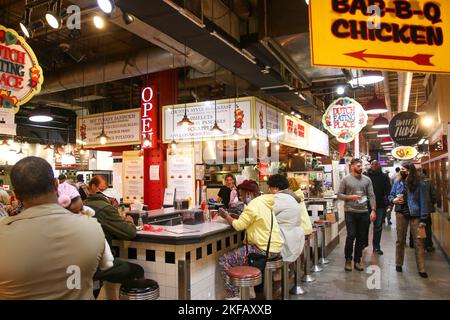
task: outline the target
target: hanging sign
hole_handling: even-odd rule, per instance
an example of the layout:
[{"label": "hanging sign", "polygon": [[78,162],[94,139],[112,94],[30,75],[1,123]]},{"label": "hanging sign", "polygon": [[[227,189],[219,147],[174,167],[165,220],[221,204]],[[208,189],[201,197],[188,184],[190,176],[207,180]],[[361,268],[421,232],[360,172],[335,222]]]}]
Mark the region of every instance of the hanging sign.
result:
[{"label": "hanging sign", "polygon": [[385,0],[311,0],[309,5],[310,13],[311,48],[312,64],[318,66],[406,71],[428,72],[435,73],[450,73],[450,43],[449,39],[450,1],[444,0],[416,0],[412,1],[404,0],[391,1]]},{"label": "hanging sign", "polygon": [[258,99],[255,99],[256,103],[255,123],[256,129],[256,134],[258,138],[264,140],[268,139],[274,143],[278,142],[283,134],[283,114],[279,112],[274,108],[270,106],[266,103]]},{"label": "hanging sign", "polygon": [[[164,143],[169,143],[173,139],[177,141],[198,141],[213,140],[230,139],[234,132],[235,126],[238,131],[240,138],[243,139],[252,137],[252,114],[251,112],[252,98],[243,98],[235,100],[231,99],[186,104],[186,113],[188,117],[194,124],[186,127],[178,124],[183,118],[185,114],[185,105],[168,106],[164,106],[163,135],[163,139]],[[219,126],[223,131],[219,133],[211,131],[216,119]]]},{"label": "hanging sign", "polygon": [[392,150],[391,153],[393,157],[399,160],[410,160],[414,158],[418,155],[418,152],[416,148],[409,146],[401,146]]},{"label": "hanging sign", "polygon": [[16,114],[20,106],[26,103],[36,94],[40,92],[43,81],[43,72],[32,49],[26,42],[24,38],[20,36],[13,30],[0,25],[0,108],[13,109]]},{"label": "hanging sign", "polygon": [[140,127],[141,121],[141,109],[131,109],[123,111],[111,112],[101,114],[95,114],[81,117],[77,117],[77,139],[83,141],[85,147],[104,147],[97,138],[100,134],[104,124],[104,129],[105,133],[109,138],[107,142],[107,146],[139,145],[141,142],[141,131]]},{"label": "hanging sign", "polygon": [[155,148],[157,145],[157,127],[158,123],[157,100],[157,87],[152,85],[141,89],[141,144],[142,148]]},{"label": "hanging sign", "polygon": [[323,116],[322,122],[325,128],[333,135],[337,138],[338,142],[344,143],[348,143],[354,140],[357,134],[367,125],[368,117],[364,109],[356,100],[346,97],[344,98],[340,98],[334,101],[328,108]]},{"label": "hanging sign", "polygon": [[420,121],[420,117],[417,113],[411,112],[401,112],[396,115],[390,122],[389,128],[389,132],[391,137],[394,142],[400,145],[407,146],[411,146],[416,144],[423,138],[425,134]]},{"label": "hanging sign", "polygon": [[1,107],[0,105],[0,134],[6,135],[10,135],[15,136],[16,134],[15,114],[13,108],[9,108]]}]

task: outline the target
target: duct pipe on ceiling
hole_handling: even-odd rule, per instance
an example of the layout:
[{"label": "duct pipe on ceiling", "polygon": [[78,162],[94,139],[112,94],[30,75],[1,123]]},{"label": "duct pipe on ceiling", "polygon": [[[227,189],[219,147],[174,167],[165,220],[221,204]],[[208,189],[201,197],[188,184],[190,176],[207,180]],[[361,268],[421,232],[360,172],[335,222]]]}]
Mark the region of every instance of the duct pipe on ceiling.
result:
[{"label": "duct pipe on ceiling", "polygon": [[[159,48],[152,48],[138,52],[127,59],[122,59],[111,62],[106,62],[105,67],[102,62],[97,61],[88,64],[83,67],[77,67],[77,70],[70,70],[57,73],[49,76],[45,79],[42,90],[40,94],[47,94],[77,88],[83,86],[83,72],[84,74],[84,86],[89,86],[143,75],[170,69],[173,67],[173,55]],[[175,68],[184,66],[184,60],[179,58],[175,60]]]},{"label": "duct pipe on ceiling", "polygon": [[384,92],[385,98],[385,102],[388,107],[387,117],[389,119],[393,118],[391,117],[392,107],[392,103],[390,94],[389,77],[389,73],[387,72],[383,72],[384,79],[383,82]]},{"label": "duct pipe on ceiling", "polygon": [[412,85],[413,73],[409,72],[405,73],[401,72],[399,73],[398,74],[398,85],[399,89],[398,104],[398,112],[401,112],[408,111],[411,89]]}]

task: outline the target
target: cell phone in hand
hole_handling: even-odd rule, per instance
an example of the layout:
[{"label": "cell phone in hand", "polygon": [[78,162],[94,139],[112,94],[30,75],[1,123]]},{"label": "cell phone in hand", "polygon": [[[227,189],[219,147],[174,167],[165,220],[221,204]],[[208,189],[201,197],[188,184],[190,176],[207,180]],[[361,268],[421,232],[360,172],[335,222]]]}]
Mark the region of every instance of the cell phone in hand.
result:
[{"label": "cell phone in hand", "polygon": [[227,210],[226,210],[223,208],[219,208],[218,210],[219,214],[228,214]]}]

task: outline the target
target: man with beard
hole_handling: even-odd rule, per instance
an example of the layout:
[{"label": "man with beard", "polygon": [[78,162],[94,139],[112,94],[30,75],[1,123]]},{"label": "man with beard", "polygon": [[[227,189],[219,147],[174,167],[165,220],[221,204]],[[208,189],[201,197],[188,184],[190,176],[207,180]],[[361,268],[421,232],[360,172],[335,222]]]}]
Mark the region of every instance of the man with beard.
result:
[{"label": "man with beard", "polygon": [[[339,187],[338,198],[345,201],[345,219],[347,231],[347,235],[345,247],[345,271],[352,271],[352,258],[354,250],[354,256],[353,260],[355,269],[362,272],[364,269],[361,263],[362,252],[366,244],[369,228],[369,221],[375,221],[376,217],[376,201],[371,180],[366,176],[362,174],[362,161],[359,159],[353,159],[351,162],[351,174],[342,179]],[[371,212],[369,217],[368,206],[368,202],[370,202]],[[355,249],[353,250],[355,239],[356,239]]]},{"label": "man with beard", "polygon": [[373,252],[381,256],[383,253],[380,246],[382,231],[383,222],[385,218],[387,205],[386,200],[389,194],[391,189],[390,180],[387,174],[384,174],[381,169],[381,166],[377,160],[373,160],[371,163],[370,168],[367,172],[367,176],[371,179],[376,199],[376,220],[372,223],[374,224],[373,233]]}]

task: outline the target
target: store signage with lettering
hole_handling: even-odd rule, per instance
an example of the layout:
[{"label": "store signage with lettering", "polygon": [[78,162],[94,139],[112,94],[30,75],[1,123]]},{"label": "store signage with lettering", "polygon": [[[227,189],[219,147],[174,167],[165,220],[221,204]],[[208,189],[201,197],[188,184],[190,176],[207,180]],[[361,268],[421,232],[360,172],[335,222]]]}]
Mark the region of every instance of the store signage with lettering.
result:
[{"label": "store signage with lettering", "polygon": [[268,139],[270,141],[275,143],[279,141],[281,136],[283,133],[282,126],[283,128],[283,114],[278,111],[274,108],[270,106],[266,103],[258,99],[255,99],[256,103],[255,123],[256,127],[256,133],[258,138],[263,140]]},{"label": "store signage with lettering", "polygon": [[27,43],[24,38],[20,36],[13,30],[0,25],[0,108],[13,109],[16,114],[20,106],[26,103],[36,94],[40,92],[43,81],[43,72],[32,49]]},{"label": "store signage with lettering", "polygon": [[377,69],[399,71],[414,71],[440,73],[450,73],[450,43],[449,39],[450,1],[434,0],[417,0],[413,1],[403,0],[392,1],[384,0],[310,0],[310,19],[312,64],[316,66],[345,67],[368,69]]},{"label": "store signage with lettering", "polygon": [[[144,88],[141,91],[141,146],[144,148],[155,148],[157,145],[157,127],[158,123],[157,100],[157,87],[152,85]],[[146,143],[144,142],[149,141]]]},{"label": "store signage with lettering", "polygon": [[390,121],[389,130],[390,135],[393,141],[400,145],[407,146],[411,146],[417,144],[424,136],[424,131],[421,125],[420,117],[417,113],[411,112],[400,112]]},{"label": "store signage with lettering", "polygon": [[[233,134],[235,127],[237,128],[241,139],[252,138],[252,127],[251,98],[242,98],[237,100],[235,105],[234,99],[219,100],[215,103],[214,101],[210,101],[188,104],[187,107],[187,115],[194,124],[186,127],[177,125],[182,120],[185,113],[185,105],[168,106],[164,106],[164,120],[163,139],[166,144],[173,140],[180,141],[196,141],[213,140],[230,139]],[[217,108],[217,122],[219,126],[223,131],[220,133],[216,133],[210,130],[214,124],[216,117],[215,108]]]},{"label": "store signage with lettering", "polygon": [[121,111],[90,115],[77,118],[77,139],[83,141],[85,147],[105,147],[100,144],[98,137],[101,133],[104,120],[104,131],[109,138],[107,144],[109,146],[138,145],[141,143],[141,109],[138,108]]},{"label": "store signage with lettering", "polygon": [[337,138],[338,142],[344,143],[348,143],[354,140],[357,134],[367,125],[368,117],[364,109],[356,100],[346,97],[335,100],[331,105],[330,105],[323,116],[323,120],[322,121],[325,128],[333,135]]},{"label": "store signage with lettering", "polygon": [[401,146],[394,149],[393,149],[391,153],[393,157],[399,160],[409,160],[413,159],[418,155],[418,151],[416,148],[409,146]]}]

